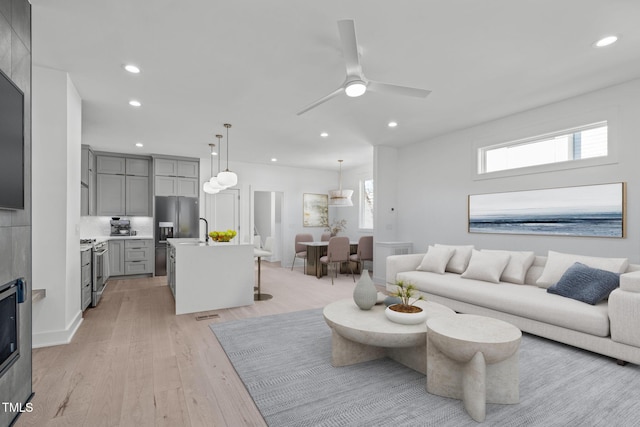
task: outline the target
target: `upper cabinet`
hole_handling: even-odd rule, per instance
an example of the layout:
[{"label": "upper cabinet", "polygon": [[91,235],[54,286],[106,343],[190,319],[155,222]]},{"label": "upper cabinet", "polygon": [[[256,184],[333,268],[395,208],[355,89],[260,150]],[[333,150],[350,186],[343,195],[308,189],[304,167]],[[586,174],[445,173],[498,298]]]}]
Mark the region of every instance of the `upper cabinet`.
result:
[{"label": "upper cabinet", "polygon": [[156,158],[154,161],[154,194],[157,196],[176,196],[199,197],[199,186],[198,182],[199,172],[199,160],[190,160],[166,158]]},{"label": "upper cabinet", "polygon": [[151,216],[151,190],[149,181],[150,163],[149,159],[99,154],[96,158],[97,184],[97,216]]},{"label": "upper cabinet", "polygon": [[87,146],[83,145],[81,149],[81,216],[96,215],[96,176],[95,157],[93,151]]}]

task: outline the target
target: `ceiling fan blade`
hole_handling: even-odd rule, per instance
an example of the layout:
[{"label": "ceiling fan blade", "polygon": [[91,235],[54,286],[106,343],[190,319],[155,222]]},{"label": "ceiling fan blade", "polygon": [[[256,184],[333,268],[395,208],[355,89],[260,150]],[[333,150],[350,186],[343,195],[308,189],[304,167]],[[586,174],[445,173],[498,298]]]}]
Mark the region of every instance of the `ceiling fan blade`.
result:
[{"label": "ceiling fan blade", "polygon": [[367,89],[376,92],[388,93],[393,94],[416,97],[426,98],[431,92],[430,90],[409,87],[385,83],[374,81],[369,80],[367,87]]},{"label": "ceiling fan blade", "polygon": [[345,59],[347,75],[350,76],[362,76],[362,71],[359,59],[358,48],[355,30],[355,24],[353,20],[338,20],[338,26],[342,47],[344,59]]},{"label": "ceiling fan blade", "polygon": [[313,102],[305,107],[300,111],[296,115],[300,115],[316,107],[325,102],[338,95],[344,91],[343,87],[341,86],[331,93]]}]

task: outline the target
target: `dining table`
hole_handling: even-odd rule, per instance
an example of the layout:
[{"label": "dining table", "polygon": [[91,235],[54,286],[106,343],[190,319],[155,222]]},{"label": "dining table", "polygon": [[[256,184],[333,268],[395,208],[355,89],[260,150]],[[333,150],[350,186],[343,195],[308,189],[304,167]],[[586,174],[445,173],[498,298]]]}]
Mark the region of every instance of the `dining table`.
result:
[{"label": "dining table", "polygon": [[[327,265],[320,262],[320,258],[327,254],[328,241],[319,241],[317,242],[298,242],[301,244],[307,246],[307,268],[304,274],[311,275],[315,275],[318,279],[327,274]],[[350,241],[350,254],[356,254],[358,249],[358,241]],[[359,264],[351,261],[349,261],[352,265],[354,273],[359,273]],[[341,267],[341,273],[345,273],[350,272],[343,263]]]}]

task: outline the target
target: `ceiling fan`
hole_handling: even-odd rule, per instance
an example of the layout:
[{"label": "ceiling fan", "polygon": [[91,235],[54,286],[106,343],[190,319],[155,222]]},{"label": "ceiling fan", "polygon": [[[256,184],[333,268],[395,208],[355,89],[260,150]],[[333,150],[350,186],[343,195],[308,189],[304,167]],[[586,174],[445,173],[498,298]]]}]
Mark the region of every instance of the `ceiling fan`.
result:
[{"label": "ceiling fan", "polygon": [[360,62],[356,37],[354,20],[349,19],[347,20],[339,20],[338,25],[344,58],[345,58],[347,75],[345,80],[340,87],[329,94],[315,101],[307,106],[296,114],[300,115],[335,97],[344,91],[347,96],[352,97],[357,97],[363,95],[367,90],[407,96],[420,97],[424,98],[429,95],[431,91],[423,89],[402,86],[370,80],[364,76]]}]

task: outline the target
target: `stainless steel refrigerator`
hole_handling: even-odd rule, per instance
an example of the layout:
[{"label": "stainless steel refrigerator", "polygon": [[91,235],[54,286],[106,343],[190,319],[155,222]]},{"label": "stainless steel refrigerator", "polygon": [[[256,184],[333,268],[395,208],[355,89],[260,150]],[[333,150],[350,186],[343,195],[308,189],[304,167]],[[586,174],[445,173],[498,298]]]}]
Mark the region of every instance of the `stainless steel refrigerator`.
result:
[{"label": "stainless steel refrigerator", "polygon": [[166,275],[166,252],[167,238],[194,238],[198,237],[199,227],[199,213],[198,198],[169,196],[155,196],[155,213],[154,218],[155,228],[154,232],[155,236],[155,276],[162,276]]}]

